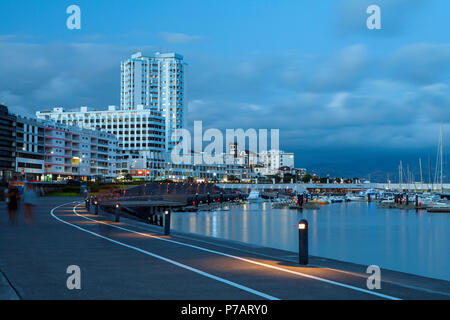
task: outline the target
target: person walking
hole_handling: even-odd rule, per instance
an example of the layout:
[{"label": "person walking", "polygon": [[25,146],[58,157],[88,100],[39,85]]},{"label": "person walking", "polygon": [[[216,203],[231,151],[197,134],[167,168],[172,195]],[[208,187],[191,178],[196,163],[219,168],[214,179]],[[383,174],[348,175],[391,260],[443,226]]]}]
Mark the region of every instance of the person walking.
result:
[{"label": "person walking", "polygon": [[16,187],[11,184],[9,184],[6,194],[6,199],[9,218],[11,224],[16,225],[17,225],[18,221],[17,220],[17,214],[18,204],[20,197],[19,191]]},{"label": "person walking", "polygon": [[25,222],[29,225],[31,225],[33,221],[33,212],[34,208],[37,204],[37,194],[34,189],[32,185],[30,183],[26,183],[23,195],[24,211],[25,215],[24,213]]}]

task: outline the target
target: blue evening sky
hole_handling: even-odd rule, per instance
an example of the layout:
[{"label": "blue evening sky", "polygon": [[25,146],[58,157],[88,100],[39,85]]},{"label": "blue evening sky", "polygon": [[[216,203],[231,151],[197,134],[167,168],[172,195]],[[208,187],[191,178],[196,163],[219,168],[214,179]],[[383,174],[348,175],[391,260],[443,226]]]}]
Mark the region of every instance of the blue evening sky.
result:
[{"label": "blue evening sky", "polygon": [[[447,125],[450,119],[450,40],[450,1],[442,0],[226,0],[166,0],[162,1],[144,0],[131,1],[103,0],[65,1],[59,0],[1,0],[0,5],[0,99],[15,112],[33,114],[36,110],[58,106],[74,108],[84,105],[100,108],[119,103],[119,82],[120,62],[137,49],[149,54],[158,50],[173,50],[183,55],[188,64],[187,89],[188,110],[186,124],[189,128],[194,120],[203,120],[205,127],[230,128],[279,128],[281,132],[281,148],[296,153],[296,165],[325,174],[337,175],[384,176],[389,172],[394,176],[399,160],[418,168],[418,157],[434,161],[440,121]],[[78,31],[66,29],[66,8],[73,4],[80,5],[82,13],[82,29]],[[366,25],[366,8],[373,3],[381,7],[382,30],[367,30]]]}]

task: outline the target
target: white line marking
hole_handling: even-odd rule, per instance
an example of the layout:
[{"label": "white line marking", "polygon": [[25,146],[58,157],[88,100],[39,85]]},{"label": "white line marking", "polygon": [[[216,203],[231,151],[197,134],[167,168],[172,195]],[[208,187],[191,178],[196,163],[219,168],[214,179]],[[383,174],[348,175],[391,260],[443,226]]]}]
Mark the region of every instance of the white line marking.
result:
[{"label": "white line marking", "polygon": [[[177,238],[185,239],[191,241],[205,243],[213,246],[220,247],[251,254],[255,254],[256,253],[246,249],[238,248],[232,246],[226,245],[220,243],[208,241],[203,239],[189,237],[188,235],[184,235],[181,233],[177,232],[176,235]],[[450,296],[450,293],[439,291],[433,290],[426,288],[409,285],[389,280],[384,279],[381,283],[386,283],[418,291],[434,294]],[[334,272],[346,274],[364,279],[367,279],[368,275],[354,272],[341,270],[329,267],[322,266],[318,264],[311,264],[308,266],[329,270]],[[271,255],[260,253],[262,252],[257,252],[256,255],[269,258],[275,260],[285,261],[294,263],[296,262],[289,259],[285,259]],[[133,227],[144,230],[148,230],[150,226],[147,224],[142,223],[145,227],[145,228],[141,225],[140,221],[138,225],[130,225]],[[299,257],[296,255],[292,255],[292,257]]]},{"label": "white line marking", "polygon": [[377,296],[383,298],[391,300],[402,300],[399,298],[395,297],[364,289],[357,287],[326,279],[282,268],[270,265],[256,261],[244,258],[205,248],[172,240],[150,235],[107,223],[105,222],[93,219],[80,215],[76,212],[76,208],[81,204],[79,204],[73,208],[73,212],[78,216],[88,220],[103,224],[119,229],[140,235],[147,237],[156,239],[184,246],[189,247],[208,252],[215,254],[224,256],[249,263],[284,272],[289,273],[334,285],[369,294]]},{"label": "white line marking", "polygon": [[[73,202],[69,203],[63,204],[52,209],[50,213],[54,218],[63,223],[71,226],[95,236],[123,246],[153,257],[164,261],[182,268],[193,272],[212,279],[229,285],[250,293],[261,297],[270,300],[281,300],[275,297],[233,282],[213,275],[197,269],[164,257],[158,255],[142,249],[120,242],[85,229],[76,225],[70,223],[61,219],[54,214],[55,210],[61,207],[69,204],[73,204]],[[77,213],[75,209],[79,204],[73,208],[76,215],[85,218]],[[96,220],[89,219],[89,220],[96,221]]]}]

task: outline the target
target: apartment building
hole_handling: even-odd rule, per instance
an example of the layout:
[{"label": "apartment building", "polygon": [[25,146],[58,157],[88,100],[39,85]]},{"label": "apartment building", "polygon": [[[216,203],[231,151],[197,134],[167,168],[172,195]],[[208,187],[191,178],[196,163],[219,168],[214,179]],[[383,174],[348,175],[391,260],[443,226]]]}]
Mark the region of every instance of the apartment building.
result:
[{"label": "apartment building", "polygon": [[158,52],[150,56],[143,56],[142,52],[137,52],[128,59],[121,63],[121,110],[133,110],[138,106],[143,106],[152,110],[157,110],[163,115],[165,122],[165,132],[166,142],[165,147],[166,151],[170,151],[176,143],[176,141],[172,141],[171,136],[178,129],[183,128],[184,104],[184,84],[185,64],[182,56],[176,53],[162,53]]},{"label": "apartment building", "polygon": [[0,105],[0,183],[5,183],[12,179],[15,169],[16,145],[16,118],[14,115],[10,114],[8,109],[5,105]]},{"label": "apartment building", "polygon": [[104,178],[115,178],[117,175],[117,165],[120,156],[118,152],[118,143],[116,137],[112,134],[99,131],[83,129],[52,122],[47,120],[45,123],[45,166],[44,170],[45,178],[49,180],[60,180],[66,177],[79,177],[95,179]]},{"label": "apartment building", "polygon": [[63,108],[54,108],[50,111],[40,111],[36,112],[37,118],[52,121],[59,124],[74,126],[85,129],[97,130],[117,136],[118,142],[118,146],[124,154],[131,153],[145,152],[152,155],[158,154],[165,151],[166,140],[165,131],[165,121],[160,112],[156,110],[145,109],[143,105],[130,109],[124,110],[120,109],[115,106],[110,106],[105,110],[88,109],[88,107],[82,107],[78,110],[72,111],[67,111]]},{"label": "apartment building", "polygon": [[224,159],[222,164],[194,164],[193,158],[194,154],[192,154],[191,162],[186,164],[176,164],[171,161],[171,155],[164,152],[158,160],[145,158],[145,155],[129,155],[128,159],[122,159],[122,175],[129,174],[135,179],[149,180],[168,179],[181,182],[190,180],[195,181],[226,181],[233,177],[240,179],[248,179],[251,175],[251,170],[241,164],[238,159],[233,163],[231,162],[225,163],[226,154],[223,154]]},{"label": "apartment building", "polygon": [[265,151],[259,153],[259,163],[263,166],[263,170],[260,172],[264,175],[277,175],[282,167],[294,168],[295,164],[294,163],[294,153],[287,153],[283,151],[279,150],[275,150],[271,149],[273,150]]},{"label": "apartment building", "polygon": [[117,165],[120,160],[120,155],[117,138],[113,134],[71,126],[50,121],[17,116],[17,134],[15,138],[16,143],[15,174],[20,180],[35,181],[52,181],[70,178],[79,179],[111,179],[116,178],[118,173]]},{"label": "apartment building", "polygon": [[15,161],[16,174],[29,181],[42,181],[44,176],[45,156],[45,125],[40,120],[18,116],[17,115],[16,136],[16,163]]}]

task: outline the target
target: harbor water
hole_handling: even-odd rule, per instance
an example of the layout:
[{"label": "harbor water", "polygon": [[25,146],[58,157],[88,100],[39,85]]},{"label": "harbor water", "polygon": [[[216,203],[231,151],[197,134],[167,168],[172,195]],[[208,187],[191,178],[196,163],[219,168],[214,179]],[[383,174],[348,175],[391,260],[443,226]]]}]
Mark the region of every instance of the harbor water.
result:
[{"label": "harbor water", "polygon": [[356,202],[336,203],[322,206],[320,210],[307,210],[273,209],[270,202],[225,206],[224,210],[197,212],[182,212],[172,213],[172,228],[178,231],[243,242],[251,244],[298,252],[298,236],[297,223],[302,219],[307,219],[309,223],[310,255],[366,265],[377,265],[382,268],[420,275],[450,281],[450,213],[428,213],[424,210],[377,209],[377,203]]}]

